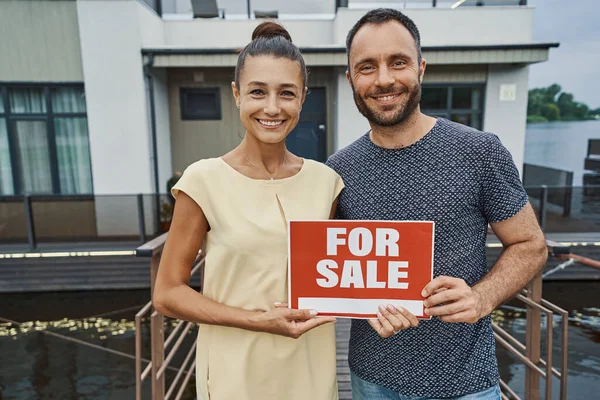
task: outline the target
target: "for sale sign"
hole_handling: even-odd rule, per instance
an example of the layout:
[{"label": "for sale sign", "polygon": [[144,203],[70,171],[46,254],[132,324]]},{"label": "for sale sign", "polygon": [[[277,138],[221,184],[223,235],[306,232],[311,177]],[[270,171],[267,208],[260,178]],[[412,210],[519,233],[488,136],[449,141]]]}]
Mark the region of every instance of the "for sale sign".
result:
[{"label": "for sale sign", "polygon": [[359,318],[376,318],[378,306],[390,304],[403,307],[416,316],[423,319],[430,318],[424,312],[422,290],[433,277],[434,222],[428,221],[362,221],[326,220],[322,221],[289,221],[288,232],[289,257],[288,262],[288,302],[292,308],[317,310],[320,315]]}]

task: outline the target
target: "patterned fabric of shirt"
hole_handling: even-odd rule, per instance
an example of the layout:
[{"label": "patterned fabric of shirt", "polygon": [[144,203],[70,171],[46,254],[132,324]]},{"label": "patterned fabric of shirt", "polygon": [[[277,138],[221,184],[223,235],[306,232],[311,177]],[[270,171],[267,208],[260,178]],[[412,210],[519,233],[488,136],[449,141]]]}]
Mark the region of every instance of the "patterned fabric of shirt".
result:
[{"label": "patterned fabric of shirt", "polygon": [[[332,156],[327,162],[344,180],[345,188],[340,195],[336,218],[354,220],[426,220],[435,221],[434,274],[462,278],[471,286],[481,280],[487,272],[485,247],[488,223],[500,222],[517,214],[528,201],[512,157],[497,137],[444,119],[438,119],[434,127],[421,139],[412,145],[401,149],[380,148],[371,141],[368,133]],[[408,396],[453,397],[484,390],[498,383],[499,377],[490,316],[472,324],[443,322],[435,317],[383,340],[366,320],[352,320],[349,348],[350,370],[363,379]]]}]

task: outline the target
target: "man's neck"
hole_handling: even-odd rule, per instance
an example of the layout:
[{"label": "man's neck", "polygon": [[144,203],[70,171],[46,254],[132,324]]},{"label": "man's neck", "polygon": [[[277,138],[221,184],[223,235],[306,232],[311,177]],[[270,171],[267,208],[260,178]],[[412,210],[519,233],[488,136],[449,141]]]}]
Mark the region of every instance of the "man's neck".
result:
[{"label": "man's neck", "polygon": [[416,110],[414,114],[401,123],[390,127],[384,127],[371,124],[371,130],[370,137],[372,142],[379,147],[391,149],[397,149],[407,147],[418,141],[422,138],[432,129],[436,122],[436,119],[421,113],[420,110]]}]

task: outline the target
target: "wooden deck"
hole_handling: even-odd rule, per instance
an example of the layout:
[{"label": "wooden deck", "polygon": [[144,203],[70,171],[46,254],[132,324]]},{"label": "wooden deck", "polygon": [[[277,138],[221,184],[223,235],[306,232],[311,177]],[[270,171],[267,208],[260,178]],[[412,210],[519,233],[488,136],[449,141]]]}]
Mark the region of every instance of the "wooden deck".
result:
[{"label": "wooden deck", "polygon": [[337,374],[339,393],[339,400],[348,400],[352,399],[350,380],[350,371],[348,365],[348,344],[350,333],[351,320],[344,318],[337,318],[336,326]]}]

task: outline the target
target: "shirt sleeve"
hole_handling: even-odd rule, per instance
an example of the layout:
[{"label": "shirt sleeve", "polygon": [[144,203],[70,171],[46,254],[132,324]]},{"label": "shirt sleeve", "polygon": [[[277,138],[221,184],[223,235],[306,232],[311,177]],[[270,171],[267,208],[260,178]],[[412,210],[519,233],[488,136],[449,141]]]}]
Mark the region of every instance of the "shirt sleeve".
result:
[{"label": "shirt sleeve", "polygon": [[183,192],[195,201],[208,219],[210,213],[207,189],[204,177],[202,162],[200,161],[188,166],[181,177],[171,190],[171,193],[176,200],[180,192]]},{"label": "shirt sleeve", "polygon": [[335,181],[333,197],[332,202],[336,200],[345,186],[345,185],[341,177],[336,173],[335,174]]},{"label": "shirt sleeve", "polygon": [[488,223],[500,222],[510,218],[522,210],[528,201],[528,196],[522,184],[516,167],[510,153],[502,144],[496,135],[490,135],[480,152],[480,165],[476,166],[480,171],[481,210]]}]

